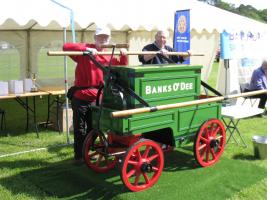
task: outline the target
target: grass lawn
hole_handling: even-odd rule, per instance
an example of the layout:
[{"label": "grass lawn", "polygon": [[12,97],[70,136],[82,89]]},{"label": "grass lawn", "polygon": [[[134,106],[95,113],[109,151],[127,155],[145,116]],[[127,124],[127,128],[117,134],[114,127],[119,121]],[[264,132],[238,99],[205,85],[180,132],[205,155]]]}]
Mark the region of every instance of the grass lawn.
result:
[{"label": "grass lawn", "polygon": [[[25,111],[13,100],[0,101],[0,107],[5,108],[7,115],[7,125],[6,130],[0,132],[0,200],[17,199],[21,200],[36,199],[94,199],[92,200],[101,199],[127,200],[142,199],[181,199],[185,200],[204,199],[230,199],[234,200],[243,199],[266,199],[267,195],[267,160],[258,160],[254,158],[253,145],[251,139],[254,134],[267,135],[266,118],[251,118],[240,121],[239,128],[248,144],[248,148],[244,148],[230,142],[226,147],[225,151],[221,159],[216,165],[206,168],[199,168],[194,160],[192,144],[187,145],[181,148],[177,148],[173,151],[165,154],[165,166],[162,174],[158,182],[151,188],[145,191],[134,193],[125,189],[119,176],[120,172],[119,166],[112,170],[104,174],[98,174],[89,169],[85,166],[77,166],[72,164],[73,152],[72,145],[66,145],[66,133],[59,133],[50,129],[45,129],[40,126],[40,138],[37,138],[32,125],[27,133],[25,130]],[[46,117],[46,98],[37,99],[38,122],[45,121]],[[216,63],[211,79],[207,82],[214,86],[216,81],[215,75],[218,66]],[[4,155],[24,151],[29,151],[36,148],[38,151],[24,153],[7,156]],[[74,136],[71,133],[71,142]]]}]

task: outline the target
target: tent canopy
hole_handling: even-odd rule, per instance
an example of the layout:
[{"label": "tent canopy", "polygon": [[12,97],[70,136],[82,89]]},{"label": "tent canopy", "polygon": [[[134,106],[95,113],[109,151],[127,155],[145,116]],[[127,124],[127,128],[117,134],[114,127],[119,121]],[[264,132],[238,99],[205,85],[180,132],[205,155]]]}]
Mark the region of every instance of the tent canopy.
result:
[{"label": "tent canopy", "polygon": [[[10,0],[2,3],[2,9],[0,19],[0,30],[15,30],[26,29],[41,30],[45,29],[52,30],[62,30],[62,27],[70,27],[70,8],[74,14],[75,26],[76,30],[86,29],[92,25],[109,25],[114,30],[145,30],[149,31],[159,29],[168,29],[173,30],[174,13],[178,10],[190,9],[191,19],[191,29],[195,29],[200,34],[204,29],[210,33],[214,31],[221,32],[224,30],[241,30],[262,31],[267,29],[267,25],[263,23],[223,10],[195,0],[168,0],[168,3],[163,4],[161,0],[137,0],[133,1],[117,0],[110,1],[110,0],[93,1],[83,0],[53,0],[65,6],[69,9],[63,7],[50,0],[25,0],[21,1],[15,0]],[[94,26],[90,29],[94,29]]]},{"label": "tent canopy", "polygon": [[[45,51],[50,49],[57,50],[61,50],[63,39],[62,27],[67,28],[67,41],[72,41],[71,32],[71,19],[74,19],[77,42],[93,42],[93,32],[98,25],[108,25],[112,30],[112,40],[116,43],[129,43],[132,51],[140,51],[145,44],[153,42],[155,31],[159,29],[166,29],[170,30],[170,36],[167,42],[171,45],[173,40],[174,18],[175,12],[178,10],[190,9],[191,45],[191,51],[199,53],[204,53],[205,57],[191,57],[191,64],[196,64],[203,65],[202,76],[203,80],[207,80],[219,43],[219,33],[225,30],[231,31],[236,30],[267,31],[267,25],[263,23],[225,11],[210,5],[194,0],[169,0],[165,3],[160,0],[137,0],[133,1],[119,0],[101,0],[97,1],[81,0],[9,0],[1,3],[0,28],[0,48],[3,41],[13,45],[12,52],[16,54],[17,59],[13,58],[13,54],[8,55],[11,63],[18,59],[19,77],[14,78],[21,79],[26,77],[30,77],[32,73],[36,73],[39,81],[43,81],[43,85],[63,83],[63,59],[59,57],[55,59],[45,57]],[[130,65],[139,65],[137,57],[130,56],[129,61]],[[13,69],[5,63],[2,66],[0,61],[0,71],[4,68],[11,71]],[[52,70],[59,66],[62,68],[57,73]],[[52,73],[53,77],[45,78]],[[76,64],[72,63],[73,69]],[[9,76],[3,75],[4,79]],[[69,73],[73,76],[73,72]],[[51,70],[49,73],[49,66]]]}]

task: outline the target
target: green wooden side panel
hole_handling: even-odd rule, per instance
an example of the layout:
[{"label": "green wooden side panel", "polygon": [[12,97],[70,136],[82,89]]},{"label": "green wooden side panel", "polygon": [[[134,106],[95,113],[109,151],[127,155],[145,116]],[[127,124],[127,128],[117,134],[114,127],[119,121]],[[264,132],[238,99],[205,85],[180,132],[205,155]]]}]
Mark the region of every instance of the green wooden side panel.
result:
[{"label": "green wooden side panel", "polygon": [[[101,117],[100,126],[101,130],[106,131],[111,131],[119,135],[137,134],[168,128],[172,129],[173,135],[176,139],[180,136],[184,136],[194,134],[205,121],[212,118],[221,118],[221,103],[210,103],[201,105],[182,108],[175,108],[163,111],[160,111],[149,113],[138,114],[130,117],[122,118],[113,118],[109,115],[115,110],[104,108]],[[98,116],[97,118],[98,107],[94,107],[93,111],[93,126],[96,128]]]},{"label": "green wooden side panel", "polygon": [[176,117],[175,114],[176,114],[174,110],[170,110],[172,111],[157,112],[153,113],[145,114],[139,116],[128,118],[128,127],[129,132],[137,132],[141,133],[149,131],[156,130],[164,128],[172,127],[175,125],[175,121]]},{"label": "green wooden side panel", "polygon": [[176,133],[177,131],[181,134],[186,133],[184,134],[189,133],[197,131],[202,124],[207,120],[212,118],[216,118],[220,119],[221,113],[221,109],[220,104],[215,103],[212,103],[208,104],[204,104],[204,105],[181,108],[178,110],[177,127]]}]

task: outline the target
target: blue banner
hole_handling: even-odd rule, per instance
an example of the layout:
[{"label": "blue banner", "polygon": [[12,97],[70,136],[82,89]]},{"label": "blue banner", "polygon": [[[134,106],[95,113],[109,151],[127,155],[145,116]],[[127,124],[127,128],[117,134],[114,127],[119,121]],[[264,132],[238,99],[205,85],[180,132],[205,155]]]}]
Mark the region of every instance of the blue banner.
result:
[{"label": "blue banner", "polygon": [[[174,32],[173,44],[175,51],[180,52],[188,52],[186,51],[190,50],[190,10],[179,10],[181,11],[176,11],[175,15]],[[186,64],[190,64],[190,58],[188,57],[184,63]]]},{"label": "blue banner", "polygon": [[228,33],[225,31],[223,31],[220,35],[220,58],[223,59],[229,59],[231,58],[230,43],[229,37],[229,33]]}]

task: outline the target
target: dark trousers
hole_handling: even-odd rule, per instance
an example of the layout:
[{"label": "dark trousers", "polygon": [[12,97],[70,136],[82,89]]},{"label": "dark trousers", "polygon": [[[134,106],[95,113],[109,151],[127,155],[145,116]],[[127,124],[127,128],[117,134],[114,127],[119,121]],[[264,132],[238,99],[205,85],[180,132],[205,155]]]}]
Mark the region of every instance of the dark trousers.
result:
[{"label": "dark trousers", "polygon": [[260,98],[260,101],[258,107],[259,108],[265,109],[265,105],[267,100],[267,95],[265,94],[260,94],[262,95],[257,95],[253,97],[256,98]]},{"label": "dark trousers", "polygon": [[72,106],[73,113],[73,117],[74,137],[74,158],[77,160],[82,158],[82,150],[84,141],[87,135],[92,129],[91,110],[91,102],[87,102],[82,100],[76,99],[78,98],[73,97],[71,102]]}]

